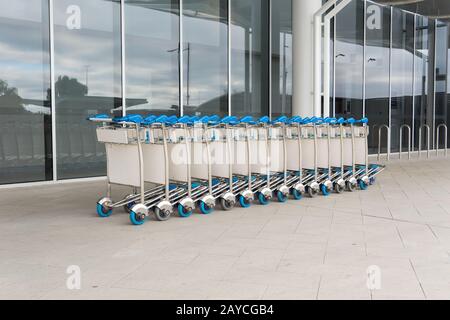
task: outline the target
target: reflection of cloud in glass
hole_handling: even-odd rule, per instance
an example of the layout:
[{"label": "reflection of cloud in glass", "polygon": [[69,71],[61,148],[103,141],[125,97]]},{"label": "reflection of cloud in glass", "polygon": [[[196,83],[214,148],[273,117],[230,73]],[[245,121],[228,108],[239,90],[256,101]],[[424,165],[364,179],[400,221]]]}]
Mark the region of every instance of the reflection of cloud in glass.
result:
[{"label": "reflection of cloud in glass", "polygon": [[[361,49],[361,46],[349,43],[339,42],[337,53],[345,56],[336,58],[336,97],[342,97],[354,99],[362,99],[362,56],[356,56]],[[382,47],[367,47],[367,59],[373,58],[377,60],[366,63],[367,76],[366,81],[366,95],[367,99],[388,97],[389,83],[389,61],[390,49]],[[409,50],[392,48],[392,72],[391,76],[392,90],[392,97],[401,96],[409,92],[412,82],[410,87],[404,79],[412,79],[413,55]],[[421,49],[416,57],[416,83],[417,94],[421,94],[422,90],[422,75],[426,74],[423,68],[427,66],[426,58],[428,53],[427,49]],[[418,84],[421,88],[417,88]]]},{"label": "reflection of cloud in glass", "polygon": [[126,1],[125,9],[126,59],[126,94],[128,98],[146,99],[148,103],[132,107],[128,110],[133,110],[169,109],[173,106],[178,104],[179,95],[178,64],[178,14],[172,13],[179,7],[168,0],[155,5],[149,2],[144,5],[133,5],[131,1]]}]

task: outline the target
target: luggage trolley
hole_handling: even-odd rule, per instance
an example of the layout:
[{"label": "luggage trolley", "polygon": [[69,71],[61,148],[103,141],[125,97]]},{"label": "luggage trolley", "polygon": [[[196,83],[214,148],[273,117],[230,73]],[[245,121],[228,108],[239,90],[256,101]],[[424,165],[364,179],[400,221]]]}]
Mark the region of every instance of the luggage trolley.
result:
[{"label": "luggage trolley", "polygon": [[234,155],[235,143],[235,126],[240,123],[236,117],[228,116],[219,121],[214,121],[210,122],[210,126],[209,133],[211,134],[210,151],[214,158],[212,161],[212,174],[216,182],[217,186],[213,193],[214,198],[219,199],[222,209],[226,211],[232,209],[235,205],[237,200],[241,201],[241,193],[245,193],[247,184],[247,179],[240,176],[234,175],[233,169],[236,159]]},{"label": "luggage trolley", "polygon": [[[157,217],[164,213],[165,220],[169,219],[175,205],[180,216],[185,218],[192,215],[196,203],[200,203],[200,210],[204,213],[211,213],[213,206],[208,207],[208,212],[206,206],[211,190],[211,179],[194,178],[196,177],[192,163],[192,158],[193,146],[197,143],[203,143],[205,140],[203,135],[195,136],[193,134],[196,127],[204,127],[210,118],[206,117],[201,118],[185,116],[172,122],[169,117],[161,121],[156,120],[149,123],[149,129],[153,130],[150,140],[150,143],[162,144],[166,161],[164,168],[166,175],[164,198],[159,194],[154,194],[147,198],[144,204],[148,208],[153,208]],[[133,224],[140,225],[143,217],[141,212],[141,219],[137,222],[133,217],[133,211],[130,216],[130,218]],[[153,159],[149,158],[154,167]],[[160,129],[160,131],[155,131],[155,129]],[[208,178],[210,171],[208,168]],[[140,215],[133,210],[136,215]],[[178,158],[176,155],[182,155]],[[143,207],[141,211],[145,211]]]},{"label": "luggage trolley", "polygon": [[[327,148],[328,144],[326,139],[322,135],[324,126],[322,125],[323,119],[315,117],[311,118],[306,118],[301,121],[300,133],[300,137],[302,148],[302,163],[305,175],[312,177],[305,186],[305,192],[311,197],[315,197],[320,192],[327,196],[328,192],[329,182],[328,175],[328,152]],[[325,157],[321,157],[318,155],[325,155]]]},{"label": "luggage trolley", "polygon": [[345,190],[348,180],[352,178],[352,172],[351,168],[345,166],[344,159],[344,151],[345,131],[344,126],[345,122],[346,122],[344,118],[337,119],[335,118],[328,118],[324,120],[329,124],[330,128],[329,132],[330,136],[330,141],[329,148],[330,146],[329,158],[330,156],[329,162],[331,173],[330,179],[333,185],[333,190],[337,193],[341,193]]},{"label": "luggage trolley", "polygon": [[368,127],[368,119],[364,118],[357,120],[351,118],[346,121],[347,138],[347,143],[343,143],[347,150],[346,155],[351,154],[351,159],[347,159],[346,162],[351,164],[352,177],[350,179],[347,184],[347,189],[350,191],[354,191],[358,185],[361,190],[365,190],[375,182],[375,177],[385,169],[385,166],[377,164],[370,164],[368,156],[368,136],[369,132]]},{"label": "luggage trolley", "polygon": [[[278,154],[279,158],[271,156],[270,161],[271,178],[270,181],[270,188],[274,190],[274,195],[279,202],[287,202],[290,193],[292,193],[291,188],[297,181],[299,176],[294,172],[288,170],[288,124],[292,121],[285,116],[282,116],[271,122],[271,127],[269,133],[270,155]],[[300,199],[301,197],[296,196],[295,199]],[[300,189],[302,187],[296,186]],[[301,193],[305,190],[301,191]]]},{"label": "luggage trolley", "polygon": [[142,200],[138,204],[131,202],[128,206],[130,209],[130,221],[135,225],[142,225],[152,210],[157,220],[161,221],[165,221],[169,219],[173,212],[173,202],[180,198],[184,194],[185,190],[181,185],[170,183],[170,171],[169,167],[171,160],[169,154],[169,145],[170,135],[169,128],[178,121],[176,116],[168,117],[164,115],[159,117],[151,116],[146,118],[141,124],[144,130],[145,139],[141,146],[142,152],[142,161],[143,181],[157,185],[146,192],[135,195],[131,195],[127,197],[128,201],[135,199],[138,197]]},{"label": "luggage trolley", "polygon": [[[126,208],[141,206],[145,203],[146,197],[155,194],[160,194],[164,188],[160,186],[145,192],[145,182],[165,183],[165,179],[159,175],[155,175],[145,166],[144,157],[145,152],[143,142],[145,140],[146,132],[142,126],[143,118],[137,115],[111,119],[108,115],[97,115],[88,119],[91,121],[104,124],[96,129],[98,141],[105,143],[107,159],[107,196],[100,199],[97,203],[97,214],[101,217],[109,217],[112,213],[113,209],[122,206]],[[117,202],[112,201],[111,190],[113,184],[133,187],[132,188],[136,191],[139,187],[140,193],[135,193]]]},{"label": "luggage trolley", "polygon": [[290,191],[294,199],[298,200],[302,199],[303,195],[306,191],[306,187],[309,187],[309,192],[310,192],[319,187],[315,182],[315,177],[314,170],[305,169],[304,160],[308,160],[311,162],[304,153],[303,148],[307,148],[311,151],[310,147],[304,139],[307,139],[308,132],[302,128],[309,120],[305,120],[298,116],[292,118],[287,122],[285,135],[286,139],[287,161],[287,170],[294,178],[289,186],[290,187]]}]

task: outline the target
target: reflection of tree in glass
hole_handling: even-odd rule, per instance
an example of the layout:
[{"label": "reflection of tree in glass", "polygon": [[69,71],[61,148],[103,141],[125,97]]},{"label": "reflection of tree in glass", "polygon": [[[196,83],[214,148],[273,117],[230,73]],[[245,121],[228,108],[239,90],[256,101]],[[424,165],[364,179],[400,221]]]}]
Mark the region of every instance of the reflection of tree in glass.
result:
[{"label": "reflection of tree in glass", "polygon": [[57,97],[64,96],[83,96],[87,95],[88,90],[87,86],[81,83],[75,78],[70,78],[67,76],[59,76],[58,79],[55,84],[55,92]]},{"label": "reflection of tree in glass", "polygon": [[18,96],[17,92],[17,88],[13,87],[9,87],[7,81],[5,81],[0,79],[0,95],[3,96]]},{"label": "reflection of tree in glass", "polygon": [[18,94],[18,89],[14,87],[9,87],[8,82],[4,80],[0,79],[0,105],[2,108],[2,113],[6,113],[9,108],[12,112],[16,113],[18,108],[19,108],[23,110],[22,104],[23,106],[23,100]]}]

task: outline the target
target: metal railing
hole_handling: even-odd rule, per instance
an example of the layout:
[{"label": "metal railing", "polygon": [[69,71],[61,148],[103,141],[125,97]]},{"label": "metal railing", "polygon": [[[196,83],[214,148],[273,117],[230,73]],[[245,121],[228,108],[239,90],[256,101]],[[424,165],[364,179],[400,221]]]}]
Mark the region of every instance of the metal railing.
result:
[{"label": "metal railing", "polygon": [[426,128],[427,146],[427,158],[430,158],[431,144],[430,137],[431,139],[431,129],[429,125],[425,124],[419,128],[419,141],[418,156],[419,160],[421,158],[422,146],[422,136],[423,128]]},{"label": "metal railing", "polygon": [[436,133],[436,156],[439,156],[439,151],[440,139],[439,135],[442,129],[444,129],[444,154],[446,158],[448,154],[448,128],[446,124],[439,124],[441,125],[437,126]]},{"label": "metal railing", "polygon": [[404,125],[400,126],[399,140],[399,159],[403,158],[402,157],[403,143],[403,132],[405,128],[407,129],[408,133],[408,157],[409,161],[411,159],[412,143],[412,130],[410,126],[406,124],[402,124]]},{"label": "metal railing", "polygon": [[391,130],[389,126],[387,125],[383,125],[379,127],[378,134],[378,162],[381,158],[381,138],[382,130],[385,129],[386,129],[387,135],[387,161],[390,161],[390,148],[391,134]]}]

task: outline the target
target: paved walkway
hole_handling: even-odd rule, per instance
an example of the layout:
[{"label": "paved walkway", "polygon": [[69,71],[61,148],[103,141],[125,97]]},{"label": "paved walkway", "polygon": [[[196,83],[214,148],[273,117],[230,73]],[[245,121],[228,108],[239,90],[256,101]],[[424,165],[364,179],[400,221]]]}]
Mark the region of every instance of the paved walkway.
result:
[{"label": "paved walkway", "polygon": [[[0,189],[0,298],[65,299],[264,299],[450,299],[450,160],[435,159],[428,161],[393,161],[370,190],[297,201],[292,200],[285,204],[274,203],[265,207],[255,205],[250,209],[237,208],[230,212],[218,211],[208,217],[197,214],[188,219],[174,218],[167,222],[150,221],[140,227],[131,226],[127,216],[119,209],[111,218],[101,219],[94,214],[95,202],[104,188],[104,182],[73,183],[31,188]],[[81,290],[67,290],[67,269],[71,264],[81,268]],[[367,268],[373,271],[370,283],[373,290],[369,290],[367,284]]]}]

